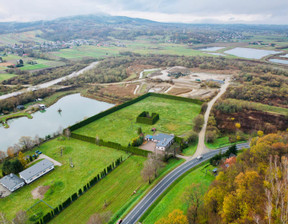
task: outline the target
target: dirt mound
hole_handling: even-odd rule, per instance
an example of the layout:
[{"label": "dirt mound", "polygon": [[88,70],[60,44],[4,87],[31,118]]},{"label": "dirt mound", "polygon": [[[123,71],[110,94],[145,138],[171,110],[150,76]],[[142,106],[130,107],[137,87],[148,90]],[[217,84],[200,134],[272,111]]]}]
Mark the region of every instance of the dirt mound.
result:
[{"label": "dirt mound", "polygon": [[45,194],[48,190],[50,187],[51,186],[40,186],[38,187],[33,190],[32,190],[31,194],[32,192],[33,199],[43,199]]}]

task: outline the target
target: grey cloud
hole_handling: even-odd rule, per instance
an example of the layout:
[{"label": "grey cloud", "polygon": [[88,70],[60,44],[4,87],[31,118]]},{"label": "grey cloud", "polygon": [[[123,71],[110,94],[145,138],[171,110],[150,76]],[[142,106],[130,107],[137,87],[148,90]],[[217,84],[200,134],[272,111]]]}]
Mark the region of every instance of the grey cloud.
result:
[{"label": "grey cloud", "polygon": [[[94,14],[100,12],[108,13],[116,15],[136,15],[139,11],[139,16],[158,21],[161,16],[167,18],[171,15],[171,20],[177,22],[181,22],[182,16],[186,18],[185,23],[189,20],[189,15],[191,18],[191,22],[212,21],[216,22],[220,21],[225,22],[232,22],[230,21],[249,23],[266,23],[287,24],[288,18],[288,0],[197,0],[110,0],[48,0],[14,0],[6,1],[4,5],[0,0],[0,21],[11,20],[26,20],[49,19],[66,16],[84,14]],[[245,20],[245,16],[251,18],[249,22]],[[180,15],[178,17],[174,15]]]}]

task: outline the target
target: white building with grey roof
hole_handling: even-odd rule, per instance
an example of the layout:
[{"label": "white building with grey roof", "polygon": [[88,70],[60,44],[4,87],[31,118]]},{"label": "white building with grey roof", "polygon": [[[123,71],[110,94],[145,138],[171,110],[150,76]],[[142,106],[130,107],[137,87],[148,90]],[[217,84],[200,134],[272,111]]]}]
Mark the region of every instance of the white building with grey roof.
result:
[{"label": "white building with grey roof", "polygon": [[16,175],[12,173],[11,173],[0,179],[0,184],[11,192],[12,192],[22,187],[25,183],[23,180]]},{"label": "white building with grey roof", "polygon": [[20,177],[28,184],[32,182],[42,176],[54,169],[54,163],[53,163],[47,159],[45,159],[32,166],[19,173]]},{"label": "white building with grey roof", "polygon": [[152,141],[156,143],[156,149],[159,150],[164,151],[168,149],[174,142],[174,135],[170,135],[162,133],[160,133],[156,135],[149,135],[145,136],[145,140],[150,141]]}]

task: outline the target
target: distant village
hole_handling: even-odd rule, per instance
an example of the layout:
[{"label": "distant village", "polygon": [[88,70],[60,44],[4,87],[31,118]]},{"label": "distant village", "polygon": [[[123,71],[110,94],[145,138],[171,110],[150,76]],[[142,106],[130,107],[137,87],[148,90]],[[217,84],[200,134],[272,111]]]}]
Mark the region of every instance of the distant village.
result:
[{"label": "distant village", "polygon": [[6,52],[1,56],[7,56],[4,54],[17,54],[20,56],[27,56],[26,51],[36,50],[42,52],[46,52],[57,51],[63,49],[67,49],[76,47],[81,46],[85,46],[91,45],[89,46],[106,47],[113,46],[122,47],[126,47],[126,45],[119,41],[113,42],[105,41],[107,42],[100,42],[96,40],[92,40],[76,39],[77,40],[61,41],[45,41],[41,43],[30,43],[32,42],[27,43],[23,43],[19,44],[20,43],[9,44],[0,48],[0,51]]}]

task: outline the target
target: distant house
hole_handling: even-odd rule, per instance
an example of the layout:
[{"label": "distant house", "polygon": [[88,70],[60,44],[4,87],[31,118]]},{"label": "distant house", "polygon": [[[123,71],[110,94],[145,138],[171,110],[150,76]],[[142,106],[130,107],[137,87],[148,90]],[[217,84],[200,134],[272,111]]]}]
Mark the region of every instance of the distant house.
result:
[{"label": "distant house", "polygon": [[16,110],[22,110],[26,108],[22,105],[18,105],[16,108],[18,109]]},{"label": "distant house", "polygon": [[216,82],[222,85],[222,84],[226,83],[222,80],[210,79],[205,80],[207,81]]},{"label": "distant house", "polygon": [[156,149],[159,150],[164,151],[170,147],[173,144],[174,140],[174,135],[171,135],[160,133],[156,135],[149,135],[145,136],[145,140],[150,141],[152,141],[156,143]]},{"label": "distant house", "polygon": [[12,192],[22,187],[25,183],[22,179],[15,175],[16,174],[10,173],[12,174],[7,175],[1,179],[0,180],[0,184],[10,191],[11,192]]},{"label": "distant house", "polygon": [[39,107],[40,110],[45,110],[46,108],[46,106],[44,104],[40,104]]},{"label": "distant house", "polygon": [[54,164],[47,159],[45,159],[19,173],[20,177],[28,184],[30,183],[54,169]]}]

